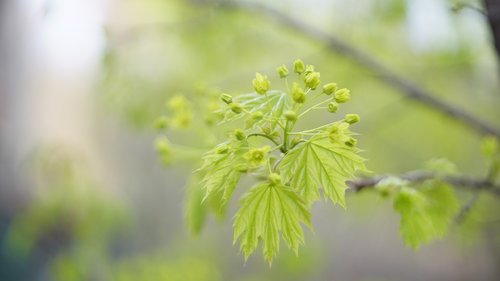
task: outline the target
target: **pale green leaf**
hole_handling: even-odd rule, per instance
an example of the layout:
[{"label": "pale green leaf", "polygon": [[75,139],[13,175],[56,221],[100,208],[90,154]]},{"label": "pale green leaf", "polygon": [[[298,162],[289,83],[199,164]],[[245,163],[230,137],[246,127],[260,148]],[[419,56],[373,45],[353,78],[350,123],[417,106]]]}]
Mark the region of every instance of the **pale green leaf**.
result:
[{"label": "pale green leaf", "polygon": [[288,187],[281,184],[273,184],[266,182],[256,185],[247,192],[242,200],[242,206],[235,216],[234,221],[234,242],[240,239],[240,248],[246,258],[253,253],[261,239],[263,242],[263,255],[270,264],[279,251],[280,233],[288,247],[297,253],[299,247],[304,241],[304,235],[300,222],[310,226],[310,214],[305,202],[298,196],[296,192]]},{"label": "pale green leaf", "polygon": [[330,142],[328,138],[320,137],[315,137],[298,145],[286,154],[279,166],[284,182],[289,183],[291,187],[299,192],[306,200],[308,204],[320,198],[319,188],[323,188],[324,195],[345,208],[345,190],[348,188],[345,182],[353,177],[355,172],[366,170],[364,163],[364,159],[358,155],[358,149],[340,144]]},{"label": "pale green leaf", "polygon": [[431,181],[423,184],[420,190],[407,187],[402,188],[395,198],[394,205],[395,210],[401,215],[400,228],[400,232],[406,244],[415,249],[419,249],[420,245],[445,236],[451,223],[459,208],[459,204],[452,188],[445,184],[437,181]]},{"label": "pale green leaf", "polygon": [[[203,157],[204,161],[203,166],[197,171],[203,173],[203,177],[200,183],[202,188],[205,192],[204,201],[208,199],[212,200],[212,204],[219,205],[221,210],[225,208],[227,203],[230,199],[240,179],[241,174],[240,169],[245,166],[247,161],[243,158],[243,154],[248,150],[247,143],[243,142],[235,142],[227,144],[223,144],[209,152]],[[221,152],[219,148],[223,145],[227,147],[227,151]],[[220,202],[213,202],[214,199]]]}]

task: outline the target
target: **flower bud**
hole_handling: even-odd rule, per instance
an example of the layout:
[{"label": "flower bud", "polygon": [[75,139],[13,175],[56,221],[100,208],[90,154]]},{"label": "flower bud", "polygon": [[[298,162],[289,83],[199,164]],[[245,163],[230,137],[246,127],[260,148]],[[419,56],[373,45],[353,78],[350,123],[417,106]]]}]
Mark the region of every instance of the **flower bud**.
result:
[{"label": "flower bud", "polygon": [[335,83],[328,83],[323,86],[323,93],[327,95],[330,95],[334,93],[337,89],[337,84]]},{"label": "flower bud", "polygon": [[272,184],[277,185],[281,183],[281,176],[279,174],[275,173],[271,173],[268,177],[269,180]]},{"label": "flower bud", "polygon": [[307,65],[304,72],[305,75],[309,74],[314,72],[315,68],[314,65]]},{"label": "flower bud", "polygon": [[256,77],[257,78],[253,79],[253,85],[256,92],[262,95],[266,93],[269,90],[270,86],[270,82],[267,76],[263,75],[259,73],[256,73]]},{"label": "flower bud", "polygon": [[263,113],[260,111],[256,111],[251,114],[251,118],[254,120],[259,120],[263,118]]},{"label": "flower bud", "polygon": [[306,98],[306,95],[304,91],[299,85],[299,84],[294,82],[292,86],[292,99],[297,103],[304,103]]},{"label": "flower bud", "polygon": [[170,154],[172,149],[171,148],[170,142],[165,138],[160,138],[155,141],[155,147],[157,152],[162,155]]},{"label": "flower bud", "polygon": [[291,147],[294,147],[303,140],[300,136],[296,136],[292,139],[291,143]]},{"label": "flower bud", "polygon": [[154,123],[154,127],[157,129],[164,129],[168,127],[168,121],[169,121],[167,117],[165,116],[161,116],[157,118]]},{"label": "flower bud", "polygon": [[229,146],[226,144],[222,144],[218,146],[217,146],[215,150],[216,153],[219,154],[224,154],[228,152],[229,150]]},{"label": "flower bud", "polygon": [[239,114],[243,111],[243,108],[241,104],[239,103],[233,103],[229,104],[230,109],[234,112],[234,113]]},{"label": "flower bud", "polygon": [[246,135],[244,131],[240,129],[236,129],[233,133],[237,140],[241,141],[245,139],[246,137]]},{"label": "flower bud", "polygon": [[305,65],[302,60],[299,59],[295,60],[293,67],[294,65],[294,72],[299,74],[303,73],[305,69]]},{"label": "flower bud", "polygon": [[220,99],[220,100],[227,104],[231,104],[232,102],[232,96],[228,94],[225,93],[221,94]]},{"label": "flower bud", "polygon": [[271,146],[264,146],[266,147],[258,148],[254,148],[250,149],[247,153],[244,154],[244,158],[249,161],[249,163],[253,166],[258,166],[262,164],[265,160],[267,152],[269,152],[271,148],[269,147]]},{"label": "flower bud", "polygon": [[293,110],[289,110],[285,112],[284,115],[287,121],[293,121],[297,120],[297,116],[296,112],[292,111]]},{"label": "flower bud", "polygon": [[328,110],[331,114],[332,113],[338,112],[337,111],[339,107],[338,103],[334,102],[330,102],[328,105]]},{"label": "flower bud", "polygon": [[289,71],[285,65],[283,65],[277,68],[277,72],[281,79],[282,78],[286,78],[288,76],[289,72]]},{"label": "flower bud", "polygon": [[350,99],[350,90],[344,88],[335,92],[335,100],[339,103],[344,103],[349,101]]},{"label": "flower bud", "polygon": [[266,126],[267,127],[263,127],[261,128],[262,132],[266,135],[270,135],[272,132],[271,128]]},{"label": "flower bud", "polygon": [[350,147],[354,147],[356,145],[357,141],[357,140],[351,137],[345,142],[346,145]]},{"label": "flower bud", "polygon": [[346,114],[344,119],[346,120],[344,121],[350,124],[354,124],[360,121],[360,119],[359,115],[355,114]]},{"label": "flower bud", "polygon": [[318,72],[312,72],[305,75],[304,81],[307,87],[308,87],[314,90],[314,89],[318,88],[317,87],[320,83],[320,73]]}]

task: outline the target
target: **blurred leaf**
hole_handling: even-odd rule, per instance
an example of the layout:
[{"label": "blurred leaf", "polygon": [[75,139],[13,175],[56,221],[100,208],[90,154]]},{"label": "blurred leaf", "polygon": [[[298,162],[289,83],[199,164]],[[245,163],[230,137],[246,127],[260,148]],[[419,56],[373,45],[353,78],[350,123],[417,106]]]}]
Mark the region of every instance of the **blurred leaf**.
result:
[{"label": "blurred leaf", "polygon": [[459,209],[459,204],[451,187],[439,181],[432,181],[424,184],[420,190],[407,187],[403,187],[394,200],[394,209],[401,215],[400,232],[403,237],[405,244],[417,250],[423,244],[444,236],[447,234],[449,226]]}]

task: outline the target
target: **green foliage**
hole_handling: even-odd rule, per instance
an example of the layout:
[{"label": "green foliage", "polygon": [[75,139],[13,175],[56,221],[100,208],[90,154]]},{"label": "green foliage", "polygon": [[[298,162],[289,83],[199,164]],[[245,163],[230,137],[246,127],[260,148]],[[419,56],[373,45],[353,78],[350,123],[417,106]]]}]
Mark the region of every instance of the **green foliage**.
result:
[{"label": "green foliage", "polygon": [[406,244],[414,249],[418,249],[423,244],[444,236],[447,234],[449,227],[453,220],[459,209],[459,204],[452,188],[440,181],[428,181],[421,186],[418,190],[410,187],[403,187],[396,196],[394,200],[394,208],[401,216],[400,232]]},{"label": "green foliage", "polygon": [[[252,83],[255,92],[233,96],[224,93],[220,94],[221,107],[214,107],[213,115],[220,117],[218,125],[230,130],[225,139],[202,156],[203,163],[196,173],[194,183],[189,189],[186,214],[192,233],[198,233],[206,216],[205,212],[210,210],[220,217],[224,216],[233,194],[243,176],[248,175],[254,176],[259,182],[243,195],[241,206],[234,219],[234,241],[240,241],[240,247],[246,259],[251,255],[262,240],[264,257],[271,264],[278,252],[281,236],[289,248],[297,254],[300,245],[305,242],[301,223],[310,226],[310,209],[314,201],[319,200],[321,188],[325,197],[345,207],[346,180],[353,178],[357,171],[365,171],[364,159],[358,155],[359,149],[349,127],[361,120],[357,114],[349,114],[339,120],[311,129],[297,132],[293,131],[296,124],[302,120],[306,114],[314,110],[333,112],[338,109],[340,103],[348,102],[351,96],[349,89],[337,89],[337,84],[332,82],[320,87],[320,73],[315,71],[314,67],[297,60],[293,65],[296,81],[292,82],[291,92],[288,82],[288,69],[284,64],[277,69],[277,74],[285,84],[287,91],[270,90],[271,82],[266,75],[258,73]],[[174,108],[183,108],[189,103],[177,96]],[[165,140],[156,146],[161,156],[165,160],[165,144]],[[165,120],[161,119],[160,126],[155,126],[167,133],[173,129],[163,125]],[[168,155],[176,150],[175,145],[168,142]],[[330,109],[326,104],[334,104],[335,110]]]},{"label": "green foliage", "polygon": [[234,243],[240,238],[240,247],[246,258],[255,250],[260,239],[264,241],[263,254],[267,261],[271,264],[273,259],[279,250],[280,237],[280,233],[288,246],[297,254],[299,246],[305,241],[300,222],[310,226],[310,214],[307,206],[304,200],[292,189],[280,183],[264,182],[253,187],[247,192],[242,200],[242,206],[235,216],[234,223]]},{"label": "green foliage", "polygon": [[347,189],[346,180],[352,178],[357,170],[365,170],[364,159],[357,154],[358,150],[354,147],[350,147],[336,143],[332,143],[326,136],[319,134],[309,140],[299,144],[285,155],[280,165],[280,170],[285,182],[290,182],[291,187],[298,191],[309,204],[320,198],[320,187],[322,187],[326,197],[345,208],[345,190]]}]

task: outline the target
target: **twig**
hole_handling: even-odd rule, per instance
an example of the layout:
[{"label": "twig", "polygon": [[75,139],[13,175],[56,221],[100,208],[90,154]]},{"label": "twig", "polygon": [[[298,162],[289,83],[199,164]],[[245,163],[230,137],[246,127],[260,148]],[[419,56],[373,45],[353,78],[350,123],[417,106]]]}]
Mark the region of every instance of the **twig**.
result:
[{"label": "twig", "polygon": [[220,5],[223,7],[247,11],[254,11],[266,15],[271,19],[280,23],[313,39],[326,44],[328,48],[349,58],[377,75],[385,83],[400,91],[406,96],[447,115],[483,135],[492,135],[500,137],[500,130],[490,125],[461,109],[435,98],[437,95],[423,89],[414,83],[400,76],[383,64],[365,53],[334,36],[314,27],[304,24],[304,23],[277,10],[262,4],[241,2],[231,2],[225,1]]},{"label": "twig", "polygon": [[[500,197],[500,186],[491,181],[462,175],[445,176],[443,177],[435,173],[420,171],[413,171],[395,176],[399,178],[413,183],[417,183],[432,179],[440,179],[447,183],[456,187],[460,187],[469,188],[475,190],[483,190],[488,191]],[[364,189],[371,188],[375,186],[384,179],[395,175],[381,175],[378,176],[362,178],[347,182],[349,187],[356,191],[360,191]]]}]

